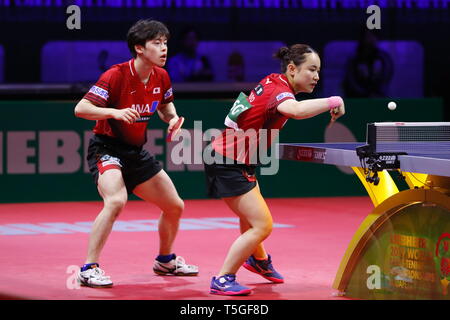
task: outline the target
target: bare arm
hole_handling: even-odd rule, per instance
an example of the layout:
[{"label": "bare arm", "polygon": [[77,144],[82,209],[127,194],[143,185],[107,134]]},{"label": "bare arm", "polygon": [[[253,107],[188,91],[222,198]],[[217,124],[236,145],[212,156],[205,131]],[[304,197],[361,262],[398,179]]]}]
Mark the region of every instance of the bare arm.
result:
[{"label": "bare arm", "polygon": [[305,119],[313,117],[321,113],[329,111],[333,119],[333,121],[345,114],[345,107],[343,102],[338,106],[330,110],[329,99],[327,98],[322,98],[318,99],[311,99],[302,101],[298,101],[291,99],[285,101],[280,104],[277,108],[279,112],[287,117],[295,119]]},{"label": "bare arm", "polygon": [[179,117],[176,112],[175,106],[171,101],[170,103],[161,105],[158,109],[158,114],[161,119],[165,122],[169,124],[167,131],[169,133],[171,132],[173,128],[177,121],[178,121]]},{"label": "bare arm", "polygon": [[76,106],[74,112],[76,117],[78,117],[89,120],[103,120],[111,118],[118,120],[123,121],[130,124],[140,117],[139,113],[135,110],[130,108],[122,109],[107,108],[99,107],[93,104],[87,99],[82,99]]},{"label": "bare arm", "polygon": [[162,121],[167,122],[165,123],[170,123],[170,121],[174,118],[178,118],[175,107],[172,101],[171,103],[161,105],[158,109],[158,114]]}]

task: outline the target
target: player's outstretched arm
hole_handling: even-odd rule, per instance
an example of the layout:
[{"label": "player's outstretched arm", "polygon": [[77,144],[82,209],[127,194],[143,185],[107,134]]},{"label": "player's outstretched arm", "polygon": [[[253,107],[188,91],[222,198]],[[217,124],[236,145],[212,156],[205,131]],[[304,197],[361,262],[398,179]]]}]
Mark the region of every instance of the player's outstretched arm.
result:
[{"label": "player's outstretched arm", "polygon": [[78,117],[89,120],[102,120],[111,118],[131,124],[135,122],[140,116],[138,111],[130,108],[122,109],[107,108],[99,107],[93,104],[87,99],[82,99],[76,106],[74,112],[76,117]]},{"label": "player's outstretched arm", "polygon": [[329,111],[333,120],[333,121],[345,114],[345,106],[342,98],[335,96],[328,98],[310,99],[308,100],[298,101],[291,99],[285,101],[280,104],[277,108],[280,113],[290,118],[297,119],[305,119],[313,117],[324,112]]}]

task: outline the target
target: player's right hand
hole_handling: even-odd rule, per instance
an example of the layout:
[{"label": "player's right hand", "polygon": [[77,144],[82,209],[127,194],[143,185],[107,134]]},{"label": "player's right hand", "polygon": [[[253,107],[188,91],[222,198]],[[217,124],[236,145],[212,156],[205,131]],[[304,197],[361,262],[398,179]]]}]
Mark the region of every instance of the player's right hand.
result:
[{"label": "player's right hand", "polygon": [[345,114],[345,106],[343,102],[341,102],[343,103],[339,106],[330,110],[331,117],[331,121],[333,122],[337,120],[337,119]]},{"label": "player's right hand", "polygon": [[140,118],[140,116],[139,112],[134,109],[130,108],[125,108],[127,109],[114,109],[114,111],[113,118],[116,120],[123,121],[129,124],[136,122],[136,120]]}]

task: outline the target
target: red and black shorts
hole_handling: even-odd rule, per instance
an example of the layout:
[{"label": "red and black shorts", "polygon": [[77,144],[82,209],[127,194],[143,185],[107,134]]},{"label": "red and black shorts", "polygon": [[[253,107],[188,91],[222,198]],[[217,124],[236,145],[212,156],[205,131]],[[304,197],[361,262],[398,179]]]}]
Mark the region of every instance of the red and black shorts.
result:
[{"label": "red and black shorts", "polygon": [[257,181],[255,173],[257,166],[246,165],[239,163],[227,164],[225,159],[221,164],[217,163],[208,164],[204,163],[205,169],[207,192],[208,196],[214,198],[234,197],[244,194],[251,190],[257,185]]},{"label": "red and black shorts", "polygon": [[141,147],[133,146],[122,142],[117,139],[110,137],[96,134],[90,139],[87,158],[90,170],[96,184],[98,183],[99,174],[103,173],[109,169],[120,169],[121,171],[128,194],[132,194],[135,187],[156,175],[162,168],[161,163],[155,159],[155,157]]}]

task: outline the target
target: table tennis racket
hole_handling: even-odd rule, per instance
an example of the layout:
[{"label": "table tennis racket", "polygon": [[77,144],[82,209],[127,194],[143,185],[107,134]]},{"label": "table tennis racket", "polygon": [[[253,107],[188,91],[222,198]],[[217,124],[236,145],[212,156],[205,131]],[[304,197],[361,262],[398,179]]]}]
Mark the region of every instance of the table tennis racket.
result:
[{"label": "table tennis racket", "polygon": [[167,143],[168,142],[172,142],[173,137],[175,137],[178,133],[180,129],[184,122],[184,117],[179,117],[178,121],[175,124],[172,129],[168,134],[166,138]]}]

